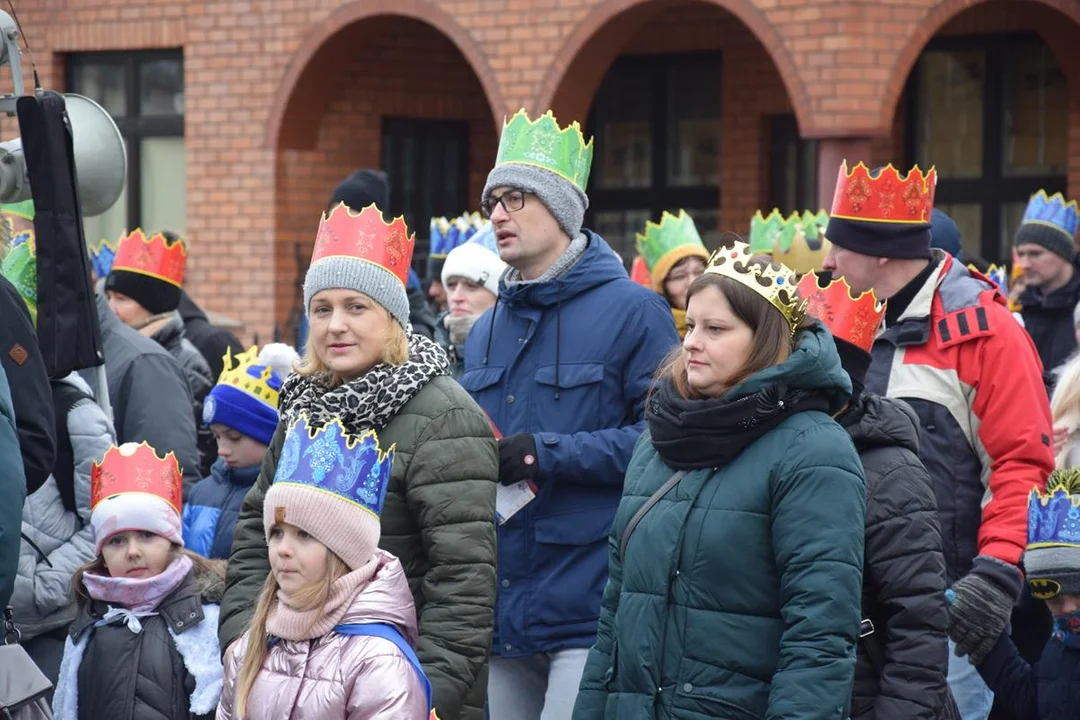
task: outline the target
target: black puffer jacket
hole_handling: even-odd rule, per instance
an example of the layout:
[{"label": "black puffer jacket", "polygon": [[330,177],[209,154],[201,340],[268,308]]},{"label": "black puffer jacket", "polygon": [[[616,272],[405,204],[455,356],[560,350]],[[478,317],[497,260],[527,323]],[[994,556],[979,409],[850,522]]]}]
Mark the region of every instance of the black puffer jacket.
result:
[{"label": "black puffer jacket", "polygon": [[1074,264],[1074,275],[1067,284],[1045,296],[1037,289],[1029,286],[1019,298],[1024,326],[1035,345],[1043,365],[1045,379],[1050,377],[1049,373],[1062,364],[1077,348],[1074,320],[1074,309],[1080,300],[1080,265]]},{"label": "black puffer jacket", "polygon": [[864,393],[838,418],[852,438],[864,467],[867,499],[862,614],[874,624],[874,632],[859,642],[851,720],[936,720],[953,717],[946,679],[948,665],[946,576],[937,506],[929,475],[917,457],[918,435],[916,414],[901,401]]},{"label": "black puffer jacket", "polygon": [[195,679],[188,670],[169,632],[169,625],[178,636],[190,632],[204,621],[205,603],[219,604],[224,587],[224,561],[215,562],[215,571],[194,569],[184,582],[158,605],[157,614],[140,618],[142,629],[137,635],[122,623],[94,627],[108,609],[104,603],[93,601],[81,607],[69,632],[73,641],[78,641],[85,632],[92,632],[78,668],[78,720],[186,720],[190,718],[213,718],[214,712],[196,716],[189,713],[189,699],[195,688]]},{"label": "black puffer jacket", "polygon": [[236,336],[230,330],[213,326],[205,313],[186,292],[182,291],[178,311],[184,323],[185,337],[201,352],[209,367],[211,376],[215,384],[221,374],[224,366],[223,359],[228,349],[234,358],[245,349]]},{"label": "black puffer jacket", "polygon": [[185,326],[178,312],[166,325],[153,334],[153,339],[169,352],[181,367],[187,379],[194,401],[193,409],[197,431],[197,444],[199,452],[199,465],[201,478],[210,475],[210,469],[217,456],[216,440],[209,428],[202,423],[202,409],[204,400],[212,388],[216,379],[211,377],[211,373],[208,363],[199,351],[185,336]]}]

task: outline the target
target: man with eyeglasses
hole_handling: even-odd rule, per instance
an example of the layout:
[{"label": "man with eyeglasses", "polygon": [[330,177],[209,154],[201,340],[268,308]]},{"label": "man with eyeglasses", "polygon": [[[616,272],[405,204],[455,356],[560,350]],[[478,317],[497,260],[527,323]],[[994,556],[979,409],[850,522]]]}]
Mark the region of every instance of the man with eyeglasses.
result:
[{"label": "man with eyeglasses", "polygon": [[500,518],[498,545],[498,596],[488,692],[490,717],[502,720],[569,720],[588,651],[594,641],[608,563],[607,541],[632,449],[644,427],[644,402],[653,374],[663,358],[679,341],[667,303],[656,293],[631,281],[616,255],[601,237],[581,227],[589,199],[585,193],[593,151],[576,122],[563,130],[550,112],[532,122],[522,110],[505,124],[496,161],[485,186],[480,208],[492,219],[499,256],[510,266],[501,279],[496,305],[477,320],[466,341],[462,384],[485,410],[503,436],[499,443],[501,495],[526,486],[537,495],[517,512]]}]

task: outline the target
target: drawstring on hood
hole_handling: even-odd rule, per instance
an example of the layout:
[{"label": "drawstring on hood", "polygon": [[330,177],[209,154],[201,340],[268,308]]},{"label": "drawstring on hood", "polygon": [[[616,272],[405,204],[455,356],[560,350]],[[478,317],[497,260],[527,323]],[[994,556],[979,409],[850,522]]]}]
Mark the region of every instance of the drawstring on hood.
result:
[{"label": "drawstring on hood", "polygon": [[560,399],[559,373],[561,334],[561,297],[558,298],[556,308],[556,332],[555,355],[555,374],[554,376],[555,386],[554,397],[556,401]]}]

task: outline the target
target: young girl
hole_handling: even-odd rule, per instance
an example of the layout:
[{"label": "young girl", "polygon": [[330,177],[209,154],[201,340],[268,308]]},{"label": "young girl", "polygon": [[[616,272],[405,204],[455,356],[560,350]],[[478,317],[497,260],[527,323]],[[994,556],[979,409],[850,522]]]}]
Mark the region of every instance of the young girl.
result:
[{"label": "young girl", "polygon": [[161,458],[146,442],[110,448],[100,463],[93,464],[91,476],[91,523],[95,545],[95,559],[75,572],[72,583],[78,609],[67,639],[54,700],[55,717],[59,720],[114,718],[119,720],[211,718],[221,693],[222,669],[217,638],[218,604],[224,585],[224,563],[205,560],[183,549],[181,529],[181,472],[172,452]]},{"label": "young girl", "polygon": [[256,606],[249,631],[226,653],[225,684],[217,719],[274,720],[281,718],[296,720],[370,720],[374,718],[426,720],[430,709],[430,686],[412,649],[416,641],[416,616],[412,595],[399,559],[379,549],[381,512],[393,463],[394,447],[382,454],[374,431],[350,437],[336,418],[324,426],[311,427],[305,414],[288,429],[273,483],[265,496],[263,520],[271,567]]}]

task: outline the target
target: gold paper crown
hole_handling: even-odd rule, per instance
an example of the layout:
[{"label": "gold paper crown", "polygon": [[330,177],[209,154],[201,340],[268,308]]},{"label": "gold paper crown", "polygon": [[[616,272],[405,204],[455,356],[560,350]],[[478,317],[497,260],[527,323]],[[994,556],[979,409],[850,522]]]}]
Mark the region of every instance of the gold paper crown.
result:
[{"label": "gold paper crown", "polygon": [[233,387],[274,408],[278,407],[280,379],[275,376],[271,366],[259,361],[258,346],[252,346],[249,350],[237,354],[235,367],[231,351],[228,347],[223,358],[224,369],[217,384]]},{"label": "gold paper crown", "polygon": [[797,295],[797,274],[782,264],[754,258],[747,243],[735,240],[731,246],[718,248],[711,257],[705,273],[713,273],[736,281],[762,296],[780,312],[788,323],[793,338],[805,316],[806,302]]}]

